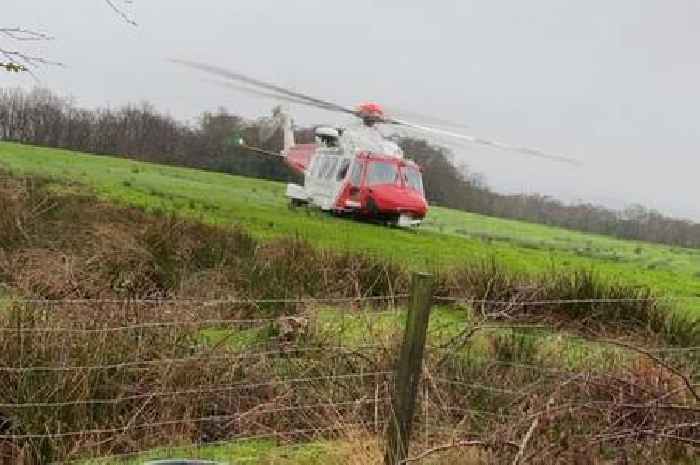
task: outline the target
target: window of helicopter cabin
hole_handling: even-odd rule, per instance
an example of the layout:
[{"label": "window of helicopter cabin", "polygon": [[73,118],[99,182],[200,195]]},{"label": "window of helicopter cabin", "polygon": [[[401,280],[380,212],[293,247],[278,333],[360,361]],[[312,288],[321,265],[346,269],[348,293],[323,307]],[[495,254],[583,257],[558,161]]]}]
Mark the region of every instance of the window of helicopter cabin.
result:
[{"label": "window of helicopter cabin", "polygon": [[343,181],[345,178],[347,174],[350,164],[351,160],[346,158],[341,160],[340,168],[339,168],[337,176],[337,181]]},{"label": "window of helicopter cabin", "polygon": [[398,184],[400,178],[397,163],[377,161],[372,161],[369,165],[367,176],[367,185],[370,186],[388,184]]},{"label": "window of helicopter cabin", "polygon": [[420,171],[414,167],[410,166],[403,166],[402,169],[403,176],[405,185],[410,188],[416,191],[422,195],[424,195],[423,187],[422,178]]},{"label": "window of helicopter cabin", "polygon": [[318,169],[316,172],[316,177],[320,179],[324,178],[329,166],[329,161],[330,163],[329,157],[325,156],[319,156],[318,159]]},{"label": "window of helicopter cabin", "polygon": [[350,184],[356,187],[360,187],[362,179],[362,173],[364,164],[358,160],[354,160],[352,166],[350,177]]},{"label": "window of helicopter cabin", "polygon": [[331,179],[335,172],[338,164],[338,159],[335,157],[327,157],[324,161],[324,166],[319,176],[326,179]]},{"label": "window of helicopter cabin", "polygon": [[316,157],[312,163],[311,172],[311,176],[314,177],[318,177],[324,160],[320,157]]}]

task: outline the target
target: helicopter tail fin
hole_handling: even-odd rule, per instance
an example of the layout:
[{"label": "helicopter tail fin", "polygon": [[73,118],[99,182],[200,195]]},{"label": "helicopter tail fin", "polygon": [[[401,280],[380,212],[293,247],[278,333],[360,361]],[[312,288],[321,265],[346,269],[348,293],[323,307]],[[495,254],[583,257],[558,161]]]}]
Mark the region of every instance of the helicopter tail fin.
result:
[{"label": "helicopter tail fin", "polygon": [[278,121],[283,133],[283,147],[282,154],[286,155],[290,149],[296,145],[295,140],[291,116],[280,106],[276,106],[273,110],[273,118]]}]

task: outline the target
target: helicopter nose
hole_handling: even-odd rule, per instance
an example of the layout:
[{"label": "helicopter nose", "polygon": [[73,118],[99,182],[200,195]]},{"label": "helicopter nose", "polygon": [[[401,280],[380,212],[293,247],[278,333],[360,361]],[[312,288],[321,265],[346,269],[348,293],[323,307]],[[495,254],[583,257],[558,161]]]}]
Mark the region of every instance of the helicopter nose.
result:
[{"label": "helicopter nose", "polygon": [[397,186],[388,186],[378,186],[373,189],[372,196],[380,211],[387,213],[407,213],[419,218],[423,218],[427,212],[427,203],[423,197],[417,192],[411,189],[402,188]]}]

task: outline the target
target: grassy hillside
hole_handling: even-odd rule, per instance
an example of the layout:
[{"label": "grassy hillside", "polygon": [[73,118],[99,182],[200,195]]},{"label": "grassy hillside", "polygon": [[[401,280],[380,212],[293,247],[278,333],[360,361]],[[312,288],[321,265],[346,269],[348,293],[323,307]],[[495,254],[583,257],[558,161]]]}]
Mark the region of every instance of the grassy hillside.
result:
[{"label": "grassy hillside", "polygon": [[[407,293],[411,268],[440,267],[435,293],[521,302],[528,305],[481,305],[475,308],[447,299],[432,308],[426,339],[425,380],[415,423],[414,455],[459,437],[500,438],[517,446],[532,429],[532,412],[549,412],[527,445],[534,458],[555,452],[562,463],[636,463],[695,457],[685,443],[696,444],[697,395],[677,377],[680,372],[696,380],[699,332],[691,320],[650,298],[649,290],[612,282],[635,280],[675,294],[696,292],[694,252],[620,241],[434,208],[423,231],[410,232],[337,219],[303,209],[288,210],[279,184],[218,174],[0,143],[0,391],[0,462],[27,463],[137,464],[151,458],[188,456],[260,464],[381,464],[383,422],[389,419],[393,367],[406,320],[400,297],[397,306],[344,300]],[[510,463],[515,451],[496,444],[467,459],[462,449],[420,463]],[[279,297],[333,299],[334,304],[262,301]],[[512,270],[546,271],[552,264],[573,269],[552,273],[524,274]],[[472,262],[492,255],[509,267]],[[578,298],[601,301],[555,304],[550,301]],[[173,211],[196,221],[143,211]],[[600,269],[603,277],[580,270],[581,265]],[[4,175],[5,171],[38,175],[25,178]],[[629,344],[637,344],[655,352],[637,352]],[[593,440],[605,445],[590,449]],[[673,364],[671,370],[657,356]]]},{"label": "grassy hillside", "polygon": [[416,268],[432,268],[463,264],[471,260],[494,257],[511,268],[524,271],[540,271],[553,267],[592,267],[613,279],[619,278],[631,283],[648,285],[667,294],[679,296],[700,296],[700,250],[688,249],[615,239],[515,221],[498,219],[433,206],[425,223],[418,232],[403,231],[334,218],[312,211],[287,209],[283,184],[210,172],[151,164],[122,159],[0,142],[0,168],[14,173],[48,176],[61,180],[55,189],[68,189],[62,181],[73,181],[72,189],[90,188],[99,197],[152,210],[173,211],[217,224],[239,224],[262,239],[295,234],[323,247],[339,247],[388,257]]}]

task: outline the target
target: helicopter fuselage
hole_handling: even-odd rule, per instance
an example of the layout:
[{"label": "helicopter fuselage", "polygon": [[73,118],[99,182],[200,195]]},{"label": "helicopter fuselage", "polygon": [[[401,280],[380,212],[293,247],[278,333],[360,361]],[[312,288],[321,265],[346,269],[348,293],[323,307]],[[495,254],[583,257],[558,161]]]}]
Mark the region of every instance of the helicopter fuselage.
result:
[{"label": "helicopter fuselage", "polygon": [[406,160],[393,154],[389,155],[373,153],[368,151],[346,151],[343,146],[329,147],[318,144],[305,144],[289,147],[286,151],[285,161],[292,168],[304,175],[304,186],[289,183],[286,194],[293,204],[308,203],[335,214],[361,217],[385,222],[404,227],[416,226],[421,223],[427,212],[428,206],[424,193],[420,168],[410,160]]}]

